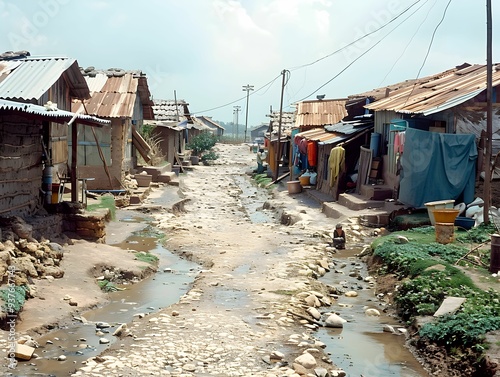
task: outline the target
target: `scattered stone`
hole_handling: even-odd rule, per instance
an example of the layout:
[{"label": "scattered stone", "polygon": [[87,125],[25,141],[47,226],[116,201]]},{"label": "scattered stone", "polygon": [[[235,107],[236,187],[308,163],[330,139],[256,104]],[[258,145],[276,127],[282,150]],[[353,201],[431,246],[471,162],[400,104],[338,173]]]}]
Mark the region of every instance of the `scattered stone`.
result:
[{"label": "scattered stone", "polygon": [[285,355],[282,353],[278,351],[273,351],[269,356],[271,360],[280,360],[284,359]]},{"label": "scattered stone", "polygon": [[33,347],[28,346],[24,344],[19,344],[19,342],[16,346],[15,356],[17,359],[24,360],[30,360],[32,357],[35,350],[35,348]]},{"label": "scattered stone", "polygon": [[401,244],[405,244],[409,242],[408,238],[404,236],[398,235],[396,238],[395,242]]},{"label": "scattered stone", "polygon": [[100,338],[99,341],[100,344],[107,344],[111,341],[109,339],[105,338]]},{"label": "scattered stone", "polygon": [[127,325],[124,323],[123,323],[114,331],[112,335],[115,336],[120,337],[124,335],[124,334],[127,330]]},{"label": "scattered stone", "polygon": [[315,358],[311,354],[306,352],[296,358],[295,357],[294,363],[298,364],[307,369],[311,369],[317,366],[317,362]]},{"label": "scattered stone", "polygon": [[334,313],[332,314],[330,314],[325,321],[325,326],[335,328],[343,328],[344,323],[345,323],[348,321],[346,320]]},{"label": "scattered stone", "polygon": [[193,364],[188,363],[188,364],[183,365],[182,369],[188,372],[195,372],[196,370],[196,366]]},{"label": "scattered stone", "polygon": [[319,320],[321,318],[321,314],[317,309],[313,307],[310,307],[306,309],[306,312],[310,314],[314,319]]},{"label": "scattered stone", "polygon": [[372,308],[370,308],[365,310],[365,315],[370,316],[380,316],[381,312],[380,314],[379,310]]},{"label": "scattered stone", "polygon": [[64,361],[68,358],[64,355],[61,355],[57,357],[57,360],[60,361]]},{"label": "scattered stone", "polygon": [[343,294],[347,297],[357,297],[358,295],[359,294],[355,291],[348,291]]}]

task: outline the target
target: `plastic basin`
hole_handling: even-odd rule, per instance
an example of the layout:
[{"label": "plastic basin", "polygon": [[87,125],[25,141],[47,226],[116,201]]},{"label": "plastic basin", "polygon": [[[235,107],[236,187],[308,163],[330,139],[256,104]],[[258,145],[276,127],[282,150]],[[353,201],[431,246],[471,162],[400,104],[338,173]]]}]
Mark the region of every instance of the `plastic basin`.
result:
[{"label": "plastic basin", "polygon": [[468,230],[472,228],[475,224],[475,220],[471,218],[458,216],[455,220],[455,225],[463,228]]},{"label": "plastic basin", "polygon": [[453,209],[437,209],[433,210],[433,212],[434,218],[436,223],[439,223],[454,224],[456,217],[458,216],[459,210],[455,209],[451,208]]},{"label": "plastic basin", "polygon": [[427,207],[429,219],[430,219],[431,225],[435,225],[435,221],[434,217],[433,210],[446,208],[453,209],[455,200],[440,200],[442,201],[437,201],[429,202],[425,203],[426,208]]}]

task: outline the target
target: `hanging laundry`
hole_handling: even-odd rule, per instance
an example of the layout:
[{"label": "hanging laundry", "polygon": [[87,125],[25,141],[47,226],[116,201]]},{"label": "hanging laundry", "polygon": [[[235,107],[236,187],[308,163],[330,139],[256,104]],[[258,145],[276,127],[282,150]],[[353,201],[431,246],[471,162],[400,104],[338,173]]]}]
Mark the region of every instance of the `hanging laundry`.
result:
[{"label": "hanging laundry", "polygon": [[394,142],[394,152],[402,154],[404,150],[405,132],[406,131],[401,131],[403,132],[397,132],[395,133]]},{"label": "hanging laundry", "polygon": [[330,175],[330,179],[329,181],[330,187],[333,187],[340,173],[344,169],[345,163],[345,149],[341,146],[337,146],[331,150],[330,155],[328,160],[328,164]]},{"label": "hanging laundry", "polygon": [[301,140],[299,144],[298,143],[300,153],[306,155],[307,153],[307,143],[308,143],[306,139],[304,138],[302,139]]},{"label": "hanging laundry", "polygon": [[313,141],[308,141],[307,151],[308,165],[311,167],[316,167],[317,163],[317,158],[318,148],[317,143]]}]

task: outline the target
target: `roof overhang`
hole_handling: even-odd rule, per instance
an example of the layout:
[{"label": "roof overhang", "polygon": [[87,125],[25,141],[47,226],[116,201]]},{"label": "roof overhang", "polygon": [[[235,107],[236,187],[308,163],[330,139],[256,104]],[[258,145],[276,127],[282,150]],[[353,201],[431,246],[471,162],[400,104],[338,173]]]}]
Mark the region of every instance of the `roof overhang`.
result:
[{"label": "roof overhang", "polygon": [[111,124],[110,120],[101,119],[94,116],[86,115],[58,109],[49,109],[48,107],[27,103],[23,103],[1,99],[0,100],[0,111],[11,111],[16,113],[20,113],[43,120],[58,123],[64,123],[75,122],[86,125],[100,127]]}]

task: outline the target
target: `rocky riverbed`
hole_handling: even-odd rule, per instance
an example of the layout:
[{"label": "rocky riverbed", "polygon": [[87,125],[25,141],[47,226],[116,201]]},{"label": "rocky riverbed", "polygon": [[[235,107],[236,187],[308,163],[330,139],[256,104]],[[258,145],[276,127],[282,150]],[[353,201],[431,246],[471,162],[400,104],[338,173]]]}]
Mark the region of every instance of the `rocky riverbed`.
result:
[{"label": "rocky riverbed", "polygon": [[[161,194],[161,188],[152,190],[148,200],[142,206],[154,220],[155,227],[167,236],[166,246],[170,251],[200,264],[201,268],[188,292],[174,305],[153,313],[136,313],[135,320],[123,325],[111,324],[109,334],[118,340],[99,356],[90,358],[74,365],[74,376],[138,376],[147,375],[170,376],[343,376],[347,373],[332,362],[324,343],[316,338],[319,327],[341,328],[346,323],[337,304],[340,298],[354,300],[360,290],[372,290],[376,282],[367,274],[361,275],[358,263],[348,264],[335,260],[342,255],[330,246],[331,233],[336,223],[342,222],[347,233],[348,248],[356,248],[360,252],[374,237],[373,229],[360,226],[356,218],[331,219],[322,214],[319,206],[303,195],[291,195],[281,186],[269,192],[262,188],[242,191],[239,183],[254,167],[254,156],[245,145],[220,145],[217,151],[220,157],[212,166],[194,166],[192,171],[179,177],[180,201],[174,210],[153,204]],[[358,283],[351,287],[344,284],[328,285],[319,282],[318,278],[333,270],[342,275],[354,277]],[[248,213],[248,204],[243,202],[260,202],[256,209],[272,221],[255,221],[255,214]],[[385,309],[375,296],[368,315],[377,316]],[[394,329],[403,335],[404,329]],[[73,272],[66,271],[65,277]]]}]

